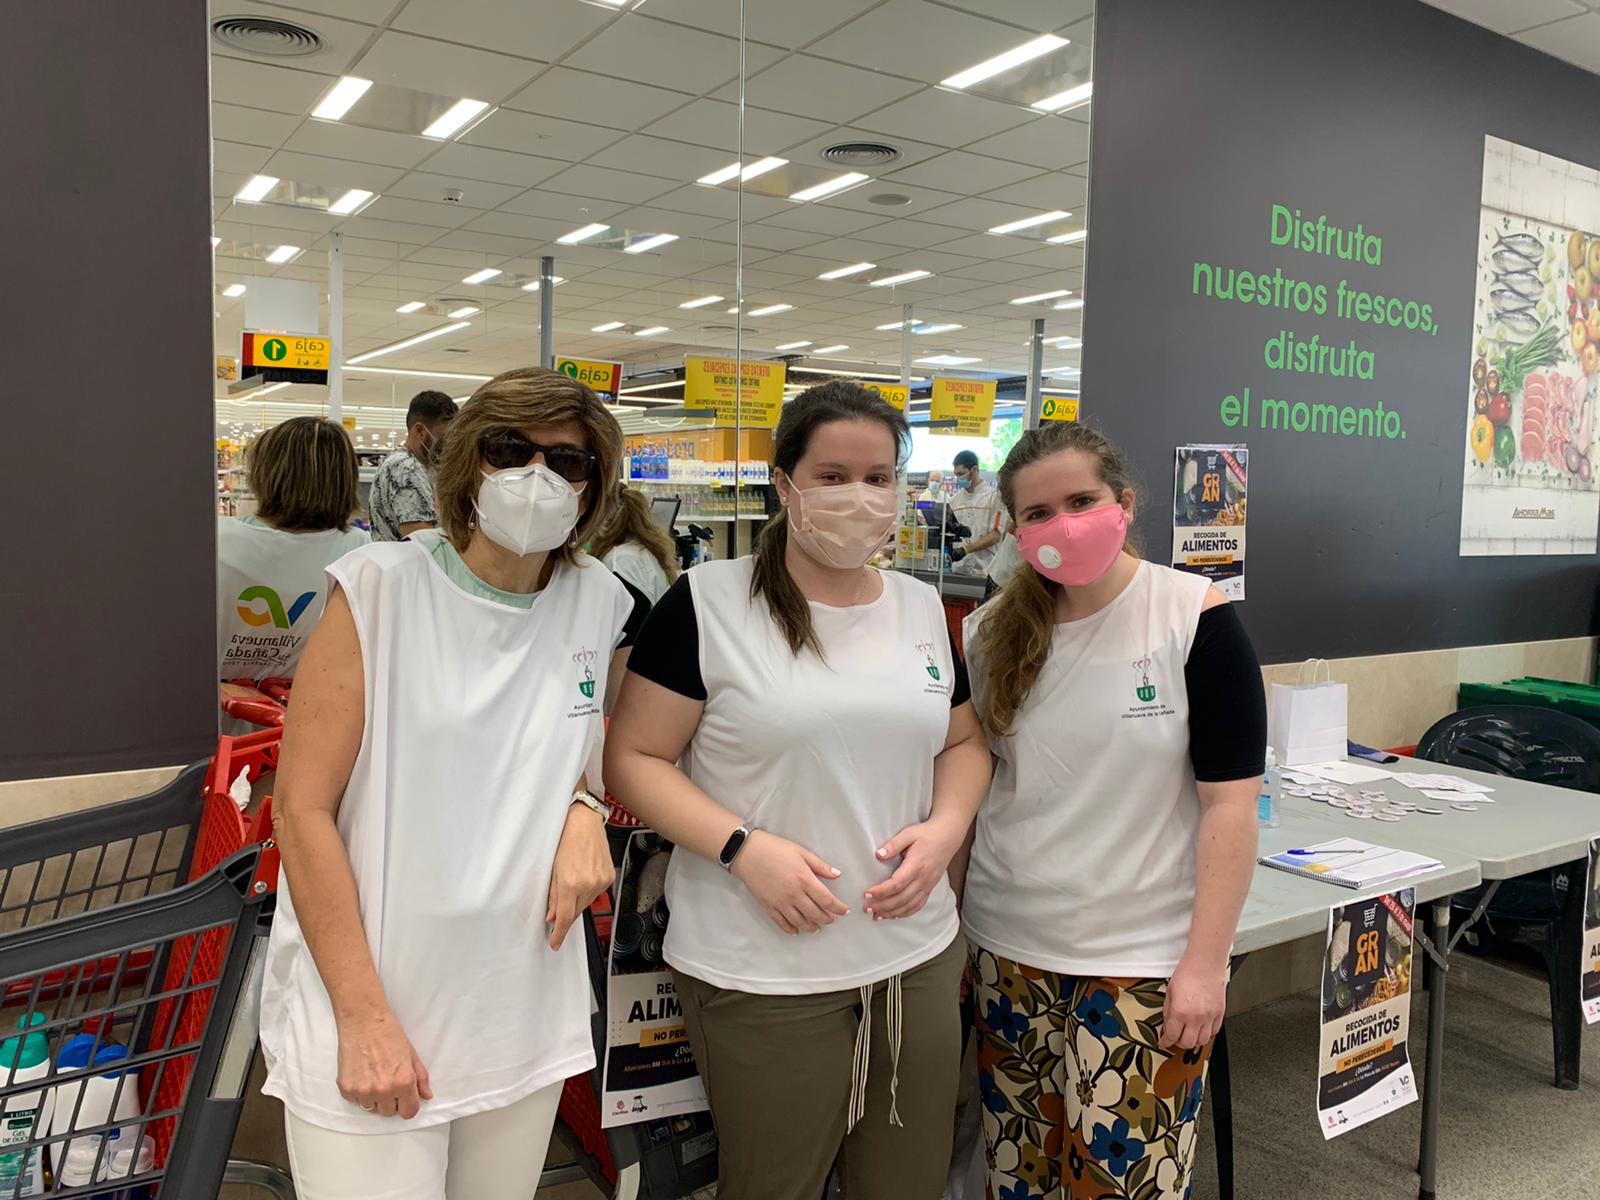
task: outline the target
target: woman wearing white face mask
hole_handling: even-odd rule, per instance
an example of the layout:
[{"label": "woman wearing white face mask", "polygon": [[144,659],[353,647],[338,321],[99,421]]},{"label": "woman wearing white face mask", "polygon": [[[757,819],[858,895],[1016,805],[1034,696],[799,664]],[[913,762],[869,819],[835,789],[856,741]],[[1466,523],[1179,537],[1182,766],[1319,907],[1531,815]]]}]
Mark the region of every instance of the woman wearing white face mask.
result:
[{"label": "woman wearing white face mask", "polygon": [[550,370],[508,372],[480,388],[452,424],[436,476],[442,535],[419,542],[374,543],[328,568],[334,590],[304,654],[286,725],[276,804],[284,877],[268,953],[261,1036],[269,1071],[267,1092],[283,1099],[297,1190],[307,1200],[525,1200],[536,1187],[563,1080],[593,1065],[584,949],[570,926],[612,879],[596,765],[606,685],[647,605],[602,565],[574,550],[606,517],[607,484],[620,470],[621,432],[590,389]]},{"label": "woman wearing white face mask", "polygon": [[695,566],[657,604],[639,637],[607,742],[607,778],[617,798],[678,845],[665,886],[672,913],[665,946],[720,1137],[720,1195],[727,1200],[814,1200],[837,1159],[847,1194],[877,1199],[938,1197],[948,1166],[959,1052],[958,989],[964,951],[947,871],[987,787],[990,765],[936,591],[910,577],[865,566],[898,525],[897,473],[909,438],[904,416],[853,381],[813,387],[785,406],[775,435],[773,480],[785,510],[764,531],[754,557]]}]

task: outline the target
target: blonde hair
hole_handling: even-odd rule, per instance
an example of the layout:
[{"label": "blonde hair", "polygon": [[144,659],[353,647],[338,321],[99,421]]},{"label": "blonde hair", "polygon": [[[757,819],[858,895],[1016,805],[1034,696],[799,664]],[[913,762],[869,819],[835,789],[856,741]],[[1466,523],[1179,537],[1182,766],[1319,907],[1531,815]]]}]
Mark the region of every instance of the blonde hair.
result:
[{"label": "blonde hair", "polygon": [[614,500],[613,482],[620,473],[623,443],[620,426],[591,389],[561,373],[544,368],[528,367],[505,372],[479,387],[447,426],[434,475],[440,527],[458,550],[466,550],[475,521],[475,501],[486,467],[481,448],[485,438],[497,433],[571,422],[583,428],[585,449],[596,457],[595,469],[582,492],[587,504],[569,542],[551,552],[563,562],[573,562],[575,551],[609,521]]},{"label": "blonde hair", "polygon": [[[1060,586],[1041,575],[1024,560],[986,610],[972,654],[984,675],[974,694],[979,717],[992,737],[1010,735],[1016,715],[1026,702],[1049,656],[1055,621],[1055,603]],[[1065,451],[1079,451],[1093,458],[1098,476],[1120,502],[1134,487],[1124,456],[1097,429],[1075,422],[1052,422],[1024,433],[1008,455],[999,472],[999,490],[1009,516],[1016,523],[1015,480],[1022,468]]]},{"label": "blonde hair", "polygon": [[669,583],[675,581],[679,573],[674,541],[652,516],[649,501],[643,493],[620,482],[615,491],[615,501],[610,520],[589,544],[589,553],[596,558],[602,559],[619,545],[633,541],[646,549],[661,567]]},{"label": "blonde hair", "polygon": [[318,416],[292,418],[264,432],[251,444],[247,453],[247,477],[257,502],[256,517],[285,532],[317,532],[332,529],[348,531],[350,519],[359,506],[357,458],[348,436],[340,427]]}]

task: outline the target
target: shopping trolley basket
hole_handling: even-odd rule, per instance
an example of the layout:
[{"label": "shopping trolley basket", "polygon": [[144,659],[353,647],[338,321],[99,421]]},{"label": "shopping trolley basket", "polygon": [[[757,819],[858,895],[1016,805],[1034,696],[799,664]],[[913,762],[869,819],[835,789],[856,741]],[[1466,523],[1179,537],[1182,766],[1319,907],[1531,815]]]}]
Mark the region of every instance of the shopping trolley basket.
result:
[{"label": "shopping trolley basket", "polygon": [[0,1058],[0,1111],[38,1110],[32,1127],[13,1122],[0,1152],[0,1200],[32,1195],[35,1162],[54,1179],[53,1197],[139,1196],[152,1186],[173,1200],[214,1197],[224,1175],[256,1045],[259,974],[275,898],[263,864],[276,859],[272,846],[252,844],[269,826],[267,816],[247,820],[227,796],[227,778],[242,767],[260,771],[276,753],[269,738],[224,740],[218,759],[186,768],[170,785],[146,797],[7,830],[0,837],[0,1037],[38,1039],[55,1071],[44,1078],[19,1079],[16,1066],[39,1053]]}]

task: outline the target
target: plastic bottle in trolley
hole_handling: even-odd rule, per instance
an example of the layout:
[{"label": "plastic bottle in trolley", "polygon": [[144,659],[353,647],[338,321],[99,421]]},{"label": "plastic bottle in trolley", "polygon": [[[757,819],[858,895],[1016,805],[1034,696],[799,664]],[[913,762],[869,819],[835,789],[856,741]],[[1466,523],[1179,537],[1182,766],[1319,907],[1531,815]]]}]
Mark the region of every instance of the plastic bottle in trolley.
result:
[{"label": "plastic bottle in trolley", "polygon": [[[7,1095],[0,1102],[0,1196],[33,1197],[45,1193],[43,1147],[29,1147],[48,1123],[48,1090],[42,1088]],[[0,1090],[49,1077],[51,1069],[48,1041],[44,1033],[30,1030],[46,1021],[44,1013],[32,1012],[19,1020],[18,1027],[24,1032],[0,1042]]]},{"label": "plastic bottle in trolley", "polygon": [[[98,1133],[77,1136],[59,1145],[58,1160],[62,1165],[57,1174],[59,1184],[67,1187],[69,1174],[76,1178],[83,1175],[74,1186],[91,1183],[96,1160],[107,1164],[125,1134],[143,1133],[141,1129],[131,1128],[141,1115],[137,1083],[137,1070],[114,1070],[90,1077],[75,1085],[64,1085],[51,1124],[52,1136],[111,1124],[118,1125],[103,1135]],[[94,1054],[94,1067],[101,1068],[114,1067],[127,1058],[130,1051],[123,1045],[105,1044]],[[104,1156],[99,1153],[102,1139],[107,1143]]]},{"label": "plastic bottle in trolley", "polygon": [[1276,796],[1272,787],[1274,771],[1276,766],[1275,752],[1270,745],[1266,748],[1265,767],[1258,802],[1258,827],[1277,827],[1280,823],[1280,813]]}]

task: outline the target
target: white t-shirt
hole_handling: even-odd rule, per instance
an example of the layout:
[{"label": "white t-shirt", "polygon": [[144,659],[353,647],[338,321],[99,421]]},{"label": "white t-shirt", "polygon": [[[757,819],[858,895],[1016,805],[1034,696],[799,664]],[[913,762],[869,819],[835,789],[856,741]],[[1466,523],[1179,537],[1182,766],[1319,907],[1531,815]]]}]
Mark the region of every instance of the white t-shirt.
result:
[{"label": "white t-shirt", "polygon": [[[990,794],[978,813],[962,914],[968,937],[989,951],[1028,965],[1070,975],[1148,978],[1169,976],[1186,948],[1195,895],[1195,846],[1201,811],[1190,755],[1189,703],[1184,670],[1210,584],[1204,578],[1143,562],[1128,587],[1103,610],[1085,619],[1056,625],[1048,658],[1008,737],[991,740],[998,762]],[[966,618],[963,630],[975,696],[988,684],[977,632],[992,609],[985,605]]]},{"label": "white t-shirt", "polygon": [[901,573],[883,572],[883,594],[870,604],[840,608],[811,603],[811,615],[827,658],[791,652],[763,599],[751,599],[752,557],[701,564],[688,573],[698,625],[700,669],[708,698],[682,766],[697,786],[753,827],[797,842],[843,873],[828,885],[851,911],[818,933],[792,937],[781,931],[740,881],[712,860],[683,851],[672,855],[665,889],[671,912],[664,955],[675,968],[715,986],[759,994],[813,994],[858,987],[919,966],[940,954],[959,933],[953,892],[942,878],[922,910],[910,918],[877,922],[865,911],[864,892],[893,873],[874,853],[890,836],[931,815],[934,760],[947,741],[955,674],[941,601],[933,588]]},{"label": "white t-shirt", "polygon": [[[618,579],[591,557],[558,567],[530,609],[513,607],[467,591],[450,579],[422,544],[377,542],[342,559],[328,570],[349,598],[361,644],[366,728],[336,819],[355,876],[365,932],[390,1006],[428,1071],[435,1096],[405,1128],[422,1127],[501,1107],[594,1065],[584,938],[573,934],[553,953],[544,923],[550,871],[576,785],[603,730],[601,713],[612,652],[634,603]],[[260,1027],[269,1076],[265,1089],[306,1122],[338,1132],[394,1133],[397,1124],[345,1101],[337,1091],[338,1037],[330,1002],[296,917],[292,889],[283,877],[269,945]]]},{"label": "white t-shirt", "polygon": [[218,655],[220,680],[292,677],[309,634],[321,616],[328,595],[326,568],[345,554],[371,542],[367,534],[357,529],[296,533],[281,531],[256,521],[222,517],[218,523]]},{"label": "white t-shirt", "polygon": [[636,542],[625,542],[614,547],[602,560],[605,566],[641,591],[653,605],[660,599],[670,584],[667,574],[650,551]]},{"label": "white t-shirt", "polygon": [[[957,520],[971,530],[970,542],[1004,529],[1004,506],[998,488],[986,482],[978,482],[973,490],[958,488],[949,501]],[[996,547],[992,546],[979,551],[970,552],[951,568],[955,573],[984,576],[996,554]]]}]

